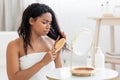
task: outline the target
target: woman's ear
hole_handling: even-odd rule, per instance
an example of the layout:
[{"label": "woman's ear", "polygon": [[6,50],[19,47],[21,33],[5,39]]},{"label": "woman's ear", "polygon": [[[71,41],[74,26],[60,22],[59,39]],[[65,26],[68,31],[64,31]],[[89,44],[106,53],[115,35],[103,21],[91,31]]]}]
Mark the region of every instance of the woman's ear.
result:
[{"label": "woman's ear", "polygon": [[35,20],[31,17],[29,20],[30,25],[33,25],[34,21]]}]

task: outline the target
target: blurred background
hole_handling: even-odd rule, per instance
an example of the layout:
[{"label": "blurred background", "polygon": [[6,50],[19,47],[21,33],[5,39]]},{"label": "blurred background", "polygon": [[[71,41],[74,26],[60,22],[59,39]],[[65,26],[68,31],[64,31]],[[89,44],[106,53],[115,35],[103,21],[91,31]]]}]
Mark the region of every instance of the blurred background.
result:
[{"label": "blurred background", "polygon": [[[39,3],[43,3],[48,5],[53,9],[56,14],[57,19],[62,31],[64,31],[67,36],[67,41],[71,43],[71,39],[73,39],[74,35],[79,32],[81,28],[85,28],[89,29],[94,32],[95,30],[96,25],[96,21],[89,18],[92,17],[101,16],[102,12],[101,10],[103,5],[105,6],[107,1],[109,2],[109,6],[110,12],[111,13],[114,15],[118,15],[118,17],[120,13],[120,9],[117,10],[117,14],[115,11],[115,6],[120,6],[120,0],[0,0],[0,52],[0,69],[4,72],[2,73],[0,72],[0,77],[6,73],[3,68],[7,67],[6,66],[5,60],[6,50],[6,46],[10,40],[11,41],[14,38],[18,37],[16,31],[20,25],[22,14],[24,10],[29,4],[38,2]],[[99,47],[101,47],[102,52],[105,53],[106,51],[110,51],[110,42],[109,38],[110,36],[109,31],[109,27],[105,26],[106,27],[101,27],[101,29],[99,41]],[[115,29],[115,50],[116,52],[120,52],[120,33],[119,35],[120,30],[120,26],[116,26]],[[74,60],[74,65],[85,65],[86,63],[86,57],[84,54],[82,57],[74,54],[73,58]],[[69,66],[70,64],[70,57],[66,57],[71,55],[66,52],[64,50],[63,62],[64,66]],[[117,65],[117,71],[120,72],[120,65]],[[87,46],[83,44],[86,42],[80,44],[84,47],[86,47]],[[4,78],[4,76],[2,76],[3,78],[3,80],[7,80],[7,78]],[[110,67],[109,63],[106,67]],[[8,33],[11,32],[13,33]],[[11,38],[8,38],[9,37]],[[65,54],[66,53],[68,54]]]}]

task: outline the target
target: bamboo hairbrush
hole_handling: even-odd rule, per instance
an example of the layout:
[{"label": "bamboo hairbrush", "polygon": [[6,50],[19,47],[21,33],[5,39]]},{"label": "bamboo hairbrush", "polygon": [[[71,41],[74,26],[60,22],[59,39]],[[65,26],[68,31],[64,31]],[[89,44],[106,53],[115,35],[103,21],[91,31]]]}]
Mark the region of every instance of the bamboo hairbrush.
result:
[{"label": "bamboo hairbrush", "polygon": [[55,45],[56,52],[58,52],[61,48],[62,50],[62,48],[64,45],[66,40],[64,39],[66,38],[62,38],[56,42]]}]

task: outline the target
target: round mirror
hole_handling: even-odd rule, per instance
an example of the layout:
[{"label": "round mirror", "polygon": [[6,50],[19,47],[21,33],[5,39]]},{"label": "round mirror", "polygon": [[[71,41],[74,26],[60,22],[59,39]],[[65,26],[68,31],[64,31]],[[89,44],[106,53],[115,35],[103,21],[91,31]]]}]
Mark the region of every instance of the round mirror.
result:
[{"label": "round mirror", "polygon": [[74,38],[72,42],[73,53],[74,53],[80,56],[86,54],[90,48],[92,44],[93,36],[93,32],[90,30],[86,28],[84,28],[79,31],[79,32]]}]

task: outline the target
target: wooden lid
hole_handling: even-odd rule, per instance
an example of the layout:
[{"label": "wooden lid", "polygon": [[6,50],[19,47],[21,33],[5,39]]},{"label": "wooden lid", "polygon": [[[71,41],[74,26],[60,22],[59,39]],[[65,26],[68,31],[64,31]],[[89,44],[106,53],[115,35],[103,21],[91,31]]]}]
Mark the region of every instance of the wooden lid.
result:
[{"label": "wooden lid", "polygon": [[86,67],[76,67],[78,68],[73,68],[72,71],[72,75],[77,76],[89,76],[94,75],[94,68]]}]

